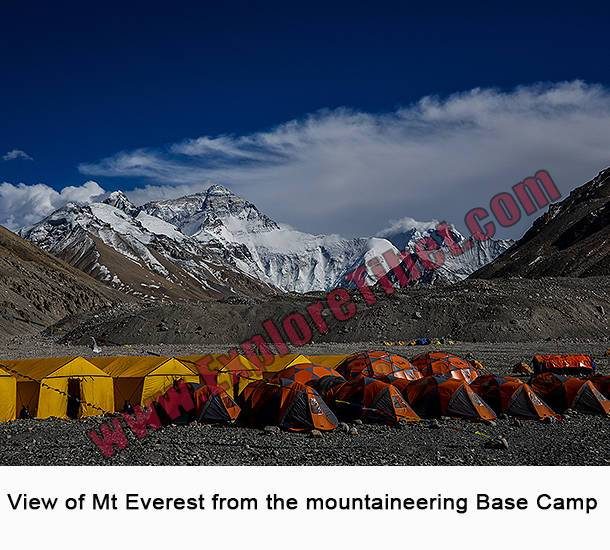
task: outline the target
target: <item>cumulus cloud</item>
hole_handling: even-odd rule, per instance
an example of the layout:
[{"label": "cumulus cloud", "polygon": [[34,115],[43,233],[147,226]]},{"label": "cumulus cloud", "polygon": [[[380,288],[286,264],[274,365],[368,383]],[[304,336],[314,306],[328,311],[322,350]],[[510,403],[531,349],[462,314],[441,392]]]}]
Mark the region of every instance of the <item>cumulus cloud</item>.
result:
[{"label": "cumulus cloud", "polygon": [[2,161],[8,161],[20,159],[23,160],[28,160],[32,161],[34,159],[28,154],[24,150],[14,149],[9,151],[2,156]]},{"label": "cumulus cloud", "polygon": [[97,183],[93,181],[88,181],[80,186],[68,186],[58,191],[44,184],[29,185],[22,183],[16,185],[5,182],[0,184],[0,224],[14,230],[33,224],[69,202],[89,202],[105,193],[104,189]]},{"label": "cumulus cloud", "polygon": [[[486,206],[493,195],[544,168],[549,171],[564,194],[610,164],[610,91],[603,87],[576,81],[553,84],[526,86],[509,91],[475,89],[445,97],[425,97],[414,104],[389,113],[375,114],[345,109],[322,111],[268,130],[246,135],[204,136],[163,147],[125,151],[93,163],[81,164],[80,171],[89,175],[147,179],[150,183],[129,192],[136,202],[200,191],[212,181],[224,184],[243,195],[277,219],[308,231],[366,235],[377,233],[391,218],[442,219],[455,222],[462,230],[464,213],[476,206]],[[532,219],[526,219],[506,236],[512,236],[530,226]]]}]

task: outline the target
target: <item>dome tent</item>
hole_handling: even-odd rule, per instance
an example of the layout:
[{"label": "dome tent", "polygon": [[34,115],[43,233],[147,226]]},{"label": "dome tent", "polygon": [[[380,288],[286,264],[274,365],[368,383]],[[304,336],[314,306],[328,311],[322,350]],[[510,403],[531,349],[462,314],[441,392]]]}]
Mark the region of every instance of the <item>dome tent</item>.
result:
[{"label": "dome tent", "polygon": [[532,389],[543,399],[558,412],[562,412],[568,409],[573,409],[588,413],[610,415],[610,401],[601,394],[590,380],[583,379],[546,372],[533,377],[530,382]]},{"label": "dome tent", "polygon": [[282,378],[295,381],[302,384],[309,385],[314,385],[315,382],[327,376],[332,376],[341,380],[344,381],[343,377],[338,372],[332,368],[327,367],[310,363],[302,364],[293,365],[281,371],[277,372],[271,380],[276,381]]},{"label": "dome tent", "polygon": [[340,384],[335,384],[326,391],[327,402],[340,419],[349,421],[356,419],[377,423],[394,424],[400,421],[416,422],[420,420],[418,416],[405,401],[399,392],[391,385],[385,382],[371,378],[361,376]]},{"label": "dome tent", "polygon": [[433,417],[438,416],[453,416],[482,421],[496,420],[496,416],[492,409],[470,388],[466,382],[446,376],[429,376],[422,379],[414,381],[397,380],[392,383],[400,392],[415,411],[421,416]]},{"label": "dome tent", "polygon": [[195,420],[202,423],[229,423],[235,421],[238,417],[240,413],[240,408],[224,389],[218,386],[197,385],[192,384],[193,395],[195,403]]},{"label": "dome tent", "polygon": [[310,355],[306,356],[309,361],[317,365],[328,367],[334,369],[344,361],[350,355],[342,354],[336,354],[332,355]]},{"label": "dome tent", "polygon": [[336,369],[345,379],[351,379],[361,376],[387,381],[387,380],[396,378],[415,379],[421,378],[415,367],[410,363],[408,359],[396,354],[391,354],[384,351],[369,351],[355,354],[347,357]]},{"label": "dome tent", "polygon": [[269,425],[277,425],[281,428],[290,431],[307,431],[315,429],[323,431],[330,431],[337,427],[338,421],[335,415],[316,391],[312,388],[291,380],[280,379],[274,382],[260,380],[250,383],[239,396],[238,404],[241,408],[240,420],[246,424],[262,426]]},{"label": "dome tent", "polygon": [[456,355],[445,352],[440,351],[436,352],[430,352],[418,355],[411,360],[411,361],[423,376],[427,376],[446,375],[458,380],[463,380],[467,383],[471,382],[477,377],[478,373],[477,368],[470,362]]},{"label": "dome tent", "polygon": [[525,418],[544,420],[559,417],[532,389],[528,384],[514,377],[504,377],[490,374],[477,377],[469,386],[476,393],[498,414],[502,413]]},{"label": "dome tent", "polygon": [[610,399],[610,375],[603,375],[597,374],[589,378],[589,379],[601,394],[608,399]]},{"label": "dome tent", "polygon": [[272,362],[264,367],[264,378],[266,379],[271,378],[278,372],[293,365],[311,363],[310,359],[303,355],[291,353],[292,354],[274,355]]}]

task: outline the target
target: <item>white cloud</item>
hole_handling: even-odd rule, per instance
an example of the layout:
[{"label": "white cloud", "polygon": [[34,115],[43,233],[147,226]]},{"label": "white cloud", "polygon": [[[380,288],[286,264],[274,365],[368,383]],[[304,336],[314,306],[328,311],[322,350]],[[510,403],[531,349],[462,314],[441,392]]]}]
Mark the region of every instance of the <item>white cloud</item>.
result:
[{"label": "white cloud", "polygon": [[2,156],[2,161],[8,161],[20,159],[23,160],[34,160],[29,154],[27,154],[24,150],[14,149],[9,151]]},{"label": "white cloud", "polygon": [[[211,180],[228,186],[277,219],[308,231],[366,235],[375,233],[390,220],[410,216],[417,219],[445,219],[460,225],[466,212],[474,206],[487,206],[492,196],[543,168],[549,171],[564,194],[584,182],[610,163],[610,90],[576,81],[545,85],[525,86],[506,92],[490,89],[475,89],[444,98],[426,97],[412,105],[386,114],[371,114],[343,109],[319,112],[265,131],[241,136],[204,136],[165,147],[124,152],[97,162],[80,165],[81,172],[92,175],[146,178],[150,183],[129,193],[138,202],[203,190]],[[507,235],[512,236],[528,227],[533,220],[526,219]]]},{"label": "white cloud", "polygon": [[412,230],[416,230],[422,232],[422,233],[430,229],[436,228],[439,223],[438,219],[425,222],[418,221],[410,217],[405,217],[398,220],[390,220],[389,225],[377,233],[377,236],[382,237],[387,237],[402,233],[406,233]]},{"label": "white cloud", "polygon": [[14,230],[33,224],[69,202],[89,202],[94,198],[104,194],[104,189],[97,183],[93,181],[88,181],[80,186],[72,186],[64,187],[60,192],[44,184],[29,185],[21,183],[17,185],[5,182],[0,184],[0,224]]}]

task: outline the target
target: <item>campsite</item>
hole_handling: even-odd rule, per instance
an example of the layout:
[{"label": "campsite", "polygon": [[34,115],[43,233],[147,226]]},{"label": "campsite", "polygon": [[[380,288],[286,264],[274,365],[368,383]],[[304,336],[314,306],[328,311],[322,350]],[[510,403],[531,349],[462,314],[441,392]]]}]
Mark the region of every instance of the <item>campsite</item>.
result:
[{"label": "campsite", "polygon": [[[216,184],[201,194],[137,207],[120,191],[91,206],[75,205],[60,209],[21,236],[0,228],[0,290],[4,304],[0,316],[0,464],[132,465],[153,464],[246,465],[602,465],[610,463],[610,317],[610,292],[607,203],[610,192],[610,170],[604,170],[535,220],[529,230],[516,243],[483,241],[460,235],[455,226],[434,223],[408,237],[397,266],[390,240],[340,241],[340,260],[326,258],[328,237],[301,234],[297,242],[315,243],[316,250],[274,251],[274,283],[257,271],[256,265],[225,263],[242,254],[269,260],[267,244],[245,250],[235,242],[222,252],[187,239],[191,228],[240,228],[251,236],[262,228],[284,243],[294,237],[245,199]],[[100,244],[103,236],[110,243],[132,243],[131,253]],[[171,235],[151,236],[141,219]],[[133,268],[138,261],[150,262],[154,273]],[[58,257],[44,247],[55,243],[63,250]],[[359,249],[354,257],[344,251],[363,245],[382,247]],[[443,261],[431,262],[424,243]],[[82,257],[78,246],[86,241],[90,255]],[[92,271],[97,258],[107,263]],[[79,239],[71,241],[74,222]]]},{"label": "campsite", "polygon": [[[527,419],[520,415],[502,413],[494,399],[486,394],[493,418],[472,419],[444,409],[438,413],[419,409],[422,415],[419,421],[389,423],[366,415],[343,417],[332,430],[322,425],[293,430],[288,426],[280,427],[277,417],[267,417],[257,422],[237,421],[237,415],[224,415],[221,421],[195,421],[184,424],[174,423],[148,433],[141,440],[125,429],[129,445],[105,459],[86,435],[89,430],[98,430],[109,417],[102,415],[84,416],[78,420],[55,418],[18,420],[0,423],[0,437],[9,442],[0,453],[2,464],[160,464],[217,464],[386,465],[399,464],[440,465],[549,464],[607,464],[610,441],[610,419],[600,414],[576,410],[548,413],[558,416],[558,421]],[[493,370],[498,379],[485,381],[490,375],[480,376],[483,387],[513,379],[527,381],[532,375],[515,375],[512,367],[521,362],[533,363],[534,356],[578,351],[594,359],[598,379],[610,371],[604,343],[563,341],[520,344],[476,343],[455,342],[446,351],[470,365],[468,357],[475,357],[484,368]],[[133,380],[133,396],[141,397],[140,389],[154,379],[158,389],[171,386],[176,378],[184,378],[185,366],[195,380],[193,358],[217,354],[225,350],[190,346],[131,345],[116,349],[121,356],[110,361],[101,356],[93,357],[87,346],[69,348],[71,354],[89,355],[90,362],[104,365],[137,363],[136,358],[144,358],[137,385]],[[362,356],[356,356],[350,365],[340,366],[353,350],[370,350],[373,343],[335,345],[330,351],[327,345],[311,345],[279,360],[259,381],[263,388],[284,372],[302,384],[307,381],[325,379],[321,374],[358,370]],[[367,374],[393,377],[382,365],[384,353],[399,354],[403,357],[439,356],[439,345],[413,347],[395,346],[373,353]],[[234,391],[243,393],[249,384],[256,382],[252,365],[241,358],[239,371],[247,377],[232,385],[230,373],[220,372],[214,375],[224,395]],[[117,384],[115,379],[115,409],[123,408],[129,382]],[[175,374],[157,355],[162,349],[175,357]],[[34,351],[52,353],[58,346],[48,339],[43,339]],[[155,375],[149,375],[154,364],[166,366]],[[303,362],[317,358],[319,366],[314,369]],[[455,383],[459,387],[465,383],[460,374],[456,373]],[[397,377],[397,387],[409,379]],[[401,365],[407,372],[409,358]],[[356,381],[360,374],[352,373]]]}]

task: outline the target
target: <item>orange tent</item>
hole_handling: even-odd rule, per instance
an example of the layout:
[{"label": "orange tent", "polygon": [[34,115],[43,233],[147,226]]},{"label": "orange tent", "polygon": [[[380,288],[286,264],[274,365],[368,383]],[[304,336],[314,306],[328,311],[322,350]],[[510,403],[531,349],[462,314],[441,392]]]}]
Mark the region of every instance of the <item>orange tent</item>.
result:
[{"label": "orange tent", "polygon": [[536,376],[531,380],[530,385],[536,393],[556,410],[562,412],[568,409],[575,409],[584,412],[610,415],[610,401],[601,394],[590,380],[560,375],[554,373],[546,372]]},{"label": "orange tent", "polygon": [[456,355],[445,352],[439,351],[437,352],[430,352],[421,354],[413,358],[411,361],[423,376],[427,376],[446,375],[458,380],[462,380],[468,383],[472,382],[478,376],[478,371],[472,363]]},{"label": "orange tent", "polygon": [[560,418],[557,414],[536,395],[529,385],[514,377],[504,377],[491,374],[477,377],[469,386],[476,393],[497,413],[503,413],[519,417],[543,420],[551,418]]},{"label": "orange tent", "polygon": [[534,356],[532,364],[535,374],[539,374],[545,372],[553,372],[566,375],[590,375],[595,373],[595,365],[592,359],[589,355],[560,355],[556,354],[544,355],[539,354]]},{"label": "orange tent", "polygon": [[610,400],[610,376],[606,375],[595,375],[589,378],[589,379],[600,393]]},{"label": "orange tent", "polygon": [[227,423],[235,421],[238,417],[240,412],[240,408],[221,386],[193,385],[195,406],[195,419],[200,422],[207,423]]},{"label": "orange tent", "polygon": [[463,380],[459,380],[445,376],[429,376],[420,380],[412,381],[397,380],[392,383],[398,389],[408,402],[419,415],[431,417],[438,416],[456,416],[476,420],[490,421],[496,419],[495,413]]},{"label": "orange tent", "polygon": [[306,431],[314,429],[328,431],[335,429],[339,423],[336,417],[316,391],[312,388],[291,380],[281,379],[276,382],[271,382],[260,380],[250,383],[239,396],[239,403],[242,409],[240,419],[248,424],[261,426],[268,425],[278,425],[283,429],[290,431]]},{"label": "orange tent", "polygon": [[302,384],[311,385],[318,380],[327,376],[331,376],[344,381],[343,377],[338,372],[332,368],[309,363],[291,366],[274,374],[272,380],[276,381],[282,378],[295,381]]},{"label": "orange tent", "polygon": [[420,420],[418,416],[405,401],[398,391],[391,385],[381,381],[361,376],[330,388],[327,393],[329,406],[334,410],[341,419],[350,420],[358,418],[371,422],[378,422],[392,424],[402,421],[407,421],[411,422]]},{"label": "orange tent", "polygon": [[413,379],[421,378],[416,368],[410,363],[408,359],[396,354],[392,354],[382,351],[370,351],[355,354],[348,357],[337,367],[337,371],[346,379],[351,379],[362,376],[384,380],[388,378],[392,379],[396,378]]}]

